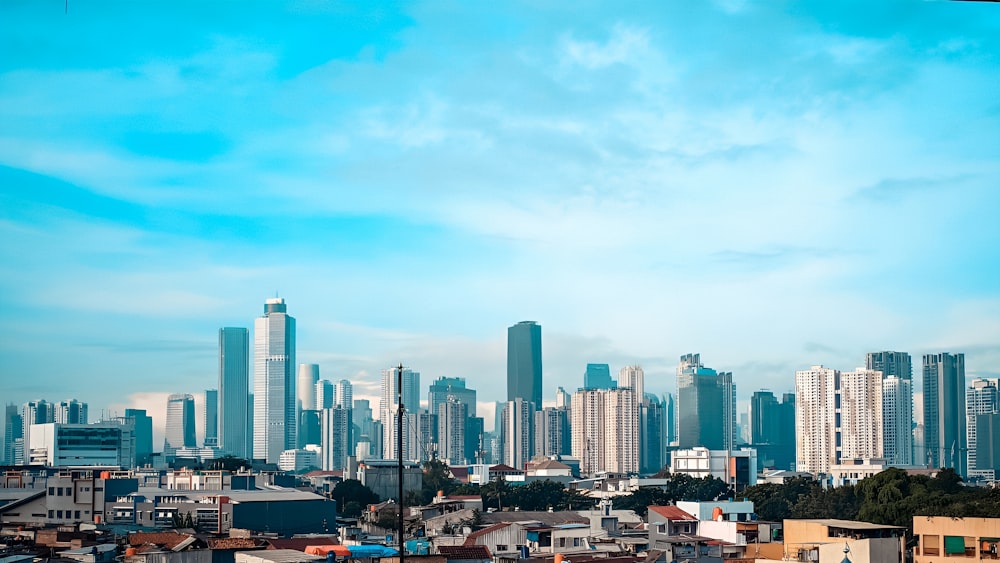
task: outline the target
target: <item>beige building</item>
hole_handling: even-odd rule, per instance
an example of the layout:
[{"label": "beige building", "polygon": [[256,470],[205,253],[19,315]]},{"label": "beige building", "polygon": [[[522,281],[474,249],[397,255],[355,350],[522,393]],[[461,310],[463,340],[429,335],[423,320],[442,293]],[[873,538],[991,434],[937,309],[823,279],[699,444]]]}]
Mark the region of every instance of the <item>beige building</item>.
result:
[{"label": "beige building", "polygon": [[582,475],[594,475],[601,472],[628,473],[637,473],[639,469],[639,407],[635,391],[630,388],[615,389],[582,389],[573,394],[571,411],[572,419],[572,455],[580,460],[580,470]]},{"label": "beige building", "polygon": [[917,540],[917,545],[914,549],[913,563],[936,563],[996,560],[1000,557],[1000,518],[958,518],[935,516],[914,516],[913,521],[914,534]]},{"label": "beige building", "polygon": [[852,563],[902,563],[905,551],[905,528],[864,522],[832,519],[813,519],[803,520],[787,519],[783,521],[784,541],[784,560],[817,563],[840,563],[847,556]]}]

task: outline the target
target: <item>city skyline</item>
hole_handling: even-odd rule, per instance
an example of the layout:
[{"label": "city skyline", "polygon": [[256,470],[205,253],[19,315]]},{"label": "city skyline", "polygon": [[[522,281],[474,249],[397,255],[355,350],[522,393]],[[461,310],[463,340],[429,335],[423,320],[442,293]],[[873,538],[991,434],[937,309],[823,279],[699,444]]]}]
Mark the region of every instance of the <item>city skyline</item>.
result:
[{"label": "city skyline", "polygon": [[[432,3],[381,6],[231,5],[3,3],[0,111],[0,306],[11,321],[0,328],[0,373],[6,402],[79,398],[93,421],[144,408],[153,418],[160,447],[168,395],[194,393],[201,422],[204,390],[219,387],[219,327],[252,327],[262,300],[277,293],[297,318],[297,362],[317,364],[328,381],[350,380],[356,398],[378,399],[381,370],[402,363],[433,379],[462,376],[478,393],[479,415],[492,422],[493,403],[506,399],[506,328],[528,318],[544,327],[543,404],[552,402],[557,387],[576,390],[588,363],[643,366],[646,392],[675,392],[677,357],[696,351],[733,378],[741,408],[757,389],[791,392],[796,372],[821,363],[850,371],[878,350],[965,355],[965,380],[1000,377],[1000,233],[993,215],[1000,206],[1000,116],[993,93],[1000,42],[1000,14],[981,3],[799,4],[794,7],[723,0],[705,3],[598,7],[580,14],[555,6],[444,6]],[[921,372],[912,370],[914,396],[923,389]]]}]

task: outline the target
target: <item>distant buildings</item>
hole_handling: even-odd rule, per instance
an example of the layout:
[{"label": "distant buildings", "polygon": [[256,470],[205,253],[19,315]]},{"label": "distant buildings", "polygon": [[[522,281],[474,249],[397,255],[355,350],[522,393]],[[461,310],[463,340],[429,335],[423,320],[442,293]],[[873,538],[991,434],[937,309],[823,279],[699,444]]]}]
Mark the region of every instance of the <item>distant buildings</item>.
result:
[{"label": "distant buildings", "polygon": [[163,451],[164,455],[169,457],[174,455],[179,448],[196,448],[195,408],[193,395],[187,394],[173,394],[168,397],[166,411],[166,422]]},{"label": "distant buildings", "polygon": [[507,402],[517,399],[530,402],[532,410],[542,408],[542,355],[541,326],[532,321],[522,321],[508,328],[507,379]]},{"label": "distant buildings", "polygon": [[894,465],[909,465],[913,463],[913,447],[912,380],[894,375],[889,375],[882,380],[882,388],[883,400],[882,412],[884,435],[884,458],[887,463]]},{"label": "distant buildings", "polygon": [[709,449],[720,450],[732,449],[736,448],[736,409],[735,386],[730,372],[717,372],[713,369],[707,368],[701,363],[700,354],[688,354],[681,357],[677,370],[678,408],[678,443],[681,448],[705,447]]},{"label": "distant buildings", "polygon": [[135,441],[135,460],[137,465],[144,465],[149,462],[149,458],[153,451],[153,441],[152,418],[146,414],[146,409],[126,409],[123,419],[126,424],[131,424]]},{"label": "distant buildings", "polygon": [[53,467],[95,466],[129,468],[135,464],[133,428],[127,423],[110,421],[91,424],[71,423],[48,423],[32,425],[31,436],[27,449],[30,453],[26,460],[26,464]]},{"label": "distant buildings", "polygon": [[218,447],[218,390],[214,389],[209,389],[205,391],[205,411],[204,426],[205,430],[204,447]]},{"label": "distant buildings", "polygon": [[[970,476],[974,475],[991,479],[995,476],[991,465],[985,462],[981,469],[977,461],[977,453],[979,449],[977,439],[980,421],[984,422],[985,430],[988,434],[991,424],[990,415],[997,413],[1000,406],[1000,397],[998,393],[997,381],[988,379],[974,379],[966,390],[965,402],[966,406],[966,432],[968,448],[967,457],[968,472]],[[989,438],[985,436],[984,445],[986,450],[991,449]],[[984,459],[992,459],[991,452],[985,451]],[[980,418],[983,414],[986,418]]]},{"label": "distant buildings", "polygon": [[319,364],[298,364],[296,393],[297,395],[297,408],[300,412],[303,410],[317,410],[317,397],[316,393],[319,380]]},{"label": "distant buildings", "polygon": [[341,379],[334,385],[334,393],[335,405],[347,409],[351,409],[353,406],[353,387],[351,382],[347,379]]},{"label": "distant buildings", "polygon": [[475,390],[467,387],[465,379],[460,377],[440,377],[431,384],[428,391],[428,408],[429,412],[437,414],[440,405],[447,402],[452,398],[461,403],[466,405],[469,416],[476,416],[476,402],[477,394]]},{"label": "distant buildings", "polygon": [[923,355],[923,396],[924,438],[928,465],[933,468],[943,467],[952,468],[962,476],[967,476],[967,438],[965,398],[965,377],[964,354],[939,353]]},{"label": "distant buildings", "polygon": [[588,389],[611,389],[616,387],[616,382],[611,378],[609,364],[604,364],[588,363],[584,375],[584,381],[583,388]]},{"label": "distant buildings", "polygon": [[218,444],[223,451],[238,458],[252,458],[252,438],[249,415],[250,408],[249,399],[249,330],[242,327],[224,327],[219,330],[219,363],[218,388],[219,392],[218,411]]},{"label": "distant buildings", "polygon": [[[382,459],[398,459],[397,450],[397,412],[400,389],[399,384],[399,366],[382,370],[380,413],[379,419],[382,423],[383,439]],[[402,386],[401,390],[403,406],[406,413],[418,413],[420,405],[420,373],[404,367],[402,371]],[[406,451],[405,445],[407,441],[410,429],[407,425],[403,424],[404,459],[411,459],[410,452]]]},{"label": "distant buildings", "polygon": [[254,331],[254,370],[253,457],[269,463],[278,463],[282,451],[296,448],[297,397],[296,393],[295,362],[295,319],[288,314],[285,299],[276,297],[265,300],[264,314],[255,320]]},{"label": "distant buildings", "polygon": [[785,470],[794,469],[796,444],[795,433],[795,395],[790,393],[783,394],[780,404],[772,392],[763,390],[752,393],[750,404],[750,424],[751,444],[758,452],[757,457],[759,468],[775,468]]},{"label": "distant buildings", "polygon": [[75,400],[63,401],[55,406],[54,422],[69,424],[86,424],[89,422],[88,418],[88,404]]},{"label": "distant buildings", "polygon": [[324,379],[317,382],[315,386],[315,396],[316,400],[315,409],[320,410],[327,408],[332,408],[335,404],[335,388],[331,381]]},{"label": "distant buildings", "polygon": [[533,456],[535,450],[533,425],[534,419],[534,403],[521,398],[515,398],[504,405],[502,412],[502,423],[500,433],[502,440],[502,458],[504,464],[519,469],[523,469],[525,465]]},{"label": "distant buildings", "polygon": [[639,469],[639,405],[634,390],[630,388],[615,389],[581,389],[572,395],[572,455],[580,460],[580,470],[582,475],[594,475],[600,472],[638,473]]}]

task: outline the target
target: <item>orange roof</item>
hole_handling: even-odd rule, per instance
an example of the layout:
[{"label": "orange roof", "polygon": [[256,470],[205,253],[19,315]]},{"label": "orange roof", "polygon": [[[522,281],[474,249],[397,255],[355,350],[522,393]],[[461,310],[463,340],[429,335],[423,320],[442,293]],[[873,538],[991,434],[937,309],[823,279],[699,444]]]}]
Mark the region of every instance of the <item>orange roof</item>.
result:
[{"label": "orange roof", "polygon": [[471,546],[476,545],[476,539],[494,531],[502,529],[512,524],[508,522],[502,522],[473,532],[468,535],[464,543],[464,546]]},{"label": "orange roof", "polygon": [[139,546],[149,544],[160,546],[168,549],[172,549],[184,541],[190,538],[190,535],[173,532],[134,532],[129,534],[128,541],[130,546]]},{"label": "orange roof", "polygon": [[[671,521],[697,521],[698,519],[692,515],[682,510],[675,506],[672,505],[668,506],[652,506],[648,507],[650,511],[655,513],[664,518]],[[648,519],[652,522],[652,517]]]}]

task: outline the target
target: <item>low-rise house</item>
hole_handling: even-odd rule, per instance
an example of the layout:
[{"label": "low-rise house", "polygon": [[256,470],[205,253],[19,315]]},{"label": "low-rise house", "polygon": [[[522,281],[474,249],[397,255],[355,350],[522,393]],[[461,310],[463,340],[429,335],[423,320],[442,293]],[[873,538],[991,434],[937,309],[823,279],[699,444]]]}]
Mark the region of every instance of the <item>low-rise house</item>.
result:
[{"label": "low-rise house", "polygon": [[485,546],[496,556],[501,556],[505,554],[519,553],[522,546],[527,545],[527,534],[524,526],[515,522],[500,522],[468,534],[464,543],[465,546]]},{"label": "low-rise house", "polygon": [[917,544],[913,551],[913,563],[965,563],[985,561],[994,561],[1000,558],[1000,518],[957,518],[937,516],[913,516],[913,531]]},{"label": "low-rise house", "polygon": [[590,525],[572,523],[552,526],[541,525],[535,526],[528,525],[525,529],[526,543],[531,553],[566,553],[592,548],[589,541],[590,533]]},{"label": "low-rise house", "polygon": [[672,506],[649,506],[647,515],[650,547],[654,549],[666,549],[666,545],[662,546],[657,541],[668,537],[674,537],[682,535],[696,535],[698,531],[699,518],[677,507]]},{"label": "low-rise house", "polygon": [[902,561],[905,550],[905,528],[864,522],[830,519],[786,519],[783,523],[784,539],[784,560],[820,563],[838,563],[843,560],[847,549],[847,556],[852,563],[874,563]]}]

